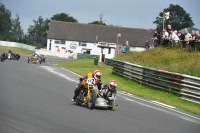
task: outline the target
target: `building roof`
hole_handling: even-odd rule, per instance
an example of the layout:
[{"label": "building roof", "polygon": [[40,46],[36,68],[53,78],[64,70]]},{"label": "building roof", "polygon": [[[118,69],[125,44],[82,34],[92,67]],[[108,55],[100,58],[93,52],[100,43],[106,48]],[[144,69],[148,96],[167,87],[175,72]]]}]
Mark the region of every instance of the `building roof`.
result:
[{"label": "building roof", "polygon": [[[128,28],[111,26],[107,26],[91,24],[82,24],[78,23],[66,22],[51,20],[49,28],[48,38],[51,39],[68,40],[72,41],[91,42],[103,42],[116,43],[117,41],[117,34],[121,34],[121,37],[118,37],[118,40],[119,44],[123,44],[123,45],[128,41],[130,46],[144,47],[144,44],[146,40],[151,38],[152,34],[150,30],[145,29],[133,28]],[[98,36],[98,38],[96,41],[96,36]]]}]

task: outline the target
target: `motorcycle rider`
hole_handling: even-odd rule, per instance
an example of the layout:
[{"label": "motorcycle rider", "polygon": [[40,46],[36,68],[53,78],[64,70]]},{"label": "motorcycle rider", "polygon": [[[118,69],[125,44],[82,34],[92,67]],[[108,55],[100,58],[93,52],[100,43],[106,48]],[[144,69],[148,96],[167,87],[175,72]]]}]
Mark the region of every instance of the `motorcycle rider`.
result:
[{"label": "motorcycle rider", "polygon": [[[74,102],[82,89],[86,88],[85,85],[86,81],[87,83],[88,76],[83,77],[85,78],[80,78],[80,83],[79,83],[77,88],[76,88],[74,92],[74,96],[71,100],[73,101],[71,102]],[[101,84],[102,85],[101,80],[102,72],[100,70],[96,70],[92,73],[92,77],[97,81],[93,84],[97,85],[97,86],[100,92],[101,88]]]},{"label": "motorcycle rider", "polygon": [[109,102],[107,103],[113,103],[115,101],[116,97],[117,90],[116,89],[117,85],[117,81],[115,80],[111,80],[109,84],[105,84],[102,89],[102,91],[104,99],[105,99]]}]

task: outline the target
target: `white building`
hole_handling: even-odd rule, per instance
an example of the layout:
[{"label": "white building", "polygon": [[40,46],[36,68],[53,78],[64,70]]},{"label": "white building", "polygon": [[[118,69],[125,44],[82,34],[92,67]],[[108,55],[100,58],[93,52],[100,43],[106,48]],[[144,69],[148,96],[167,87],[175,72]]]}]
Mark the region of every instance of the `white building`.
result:
[{"label": "white building", "polygon": [[[101,56],[99,61],[103,61],[105,57],[110,59],[114,57],[115,53],[116,43],[124,45],[128,40],[130,47],[131,45],[131,49],[135,49],[138,48],[143,49],[144,47],[145,39],[151,38],[151,31],[149,30],[140,29],[124,28],[120,27],[108,26],[89,24],[83,24],[67,22],[56,21],[52,20],[50,23],[47,44],[47,51],[51,51],[51,52],[55,53],[56,56],[65,57],[70,57],[74,56],[74,57],[78,54],[76,53],[81,53],[93,55],[97,55]],[[120,37],[117,35],[121,35]]]}]

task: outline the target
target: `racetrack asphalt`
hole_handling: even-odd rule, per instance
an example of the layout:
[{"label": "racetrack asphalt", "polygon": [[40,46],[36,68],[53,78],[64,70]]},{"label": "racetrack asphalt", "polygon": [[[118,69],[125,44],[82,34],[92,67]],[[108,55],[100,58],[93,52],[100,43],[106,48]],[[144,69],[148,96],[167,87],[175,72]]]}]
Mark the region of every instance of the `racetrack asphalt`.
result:
[{"label": "racetrack asphalt", "polygon": [[[79,78],[79,76],[65,69],[55,66],[51,66],[47,63],[37,64],[32,64],[27,62],[27,56],[21,56],[20,61],[12,60],[5,60],[4,62],[0,62],[0,133],[106,133],[173,133],[199,133],[200,129],[200,119],[186,115],[158,105],[129,96],[124,94],[118,93],[117,98],[118,107],[112,110],[96,108],[93,110],[88,109],[87,107],[75,105],[71,100],[74,90]],[[73,61],[68,59],[54,58],[47,58],[45,62],[69,61]]]}]

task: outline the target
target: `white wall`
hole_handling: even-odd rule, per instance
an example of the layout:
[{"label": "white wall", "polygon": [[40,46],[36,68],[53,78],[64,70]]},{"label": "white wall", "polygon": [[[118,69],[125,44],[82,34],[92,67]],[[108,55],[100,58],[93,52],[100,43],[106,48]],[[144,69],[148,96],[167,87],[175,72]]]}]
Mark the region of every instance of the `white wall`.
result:
[{"label": "white wall", "polygon": [[[48,38],[47,45],[47,51],[48,51],[55,54],[56,56],[63,57],[67,57],[77,55],[77,53],[83,53],[87,50],[86,49],[91,52],[89,53],[92,55],[101,55],[101,48],[98,47],[99,44],[100,46],[100,44],[88,42],[86,42],[86,46],[82,46],[80,45],[79,47],[79,42],[77,41],[65,41],[65,44],[55,44],[55,39],[51,39],[52,40],[51,43],[51,50],[49,50],[50,42],[50,38],[49,40]],[[103,53],[104,53],[106,58],[113,58],[115,54],[115,50],[113,49],[111,49],[111,54],[108,54],[108,49],[104,48]],[[73,53],[69,53],[68,51],[70,50],[74,52]],[[74,48],[70,47],[73,45],[77,47]],[[112,47],[115,47],[115,45],[112,45]],[[62,47],[64,48],[66,49],[62,49]],[[58,49],[59,47],[59,51]],[[90,49],[92,50],[89,50]]]},{"label": "white wall", "polygon": [[25,49],[33,51],[35,51],[35,48],[37,47],[29,45],[15,42],[14,42],[0,41],[0,45],[3,46],[16,47]]}]

